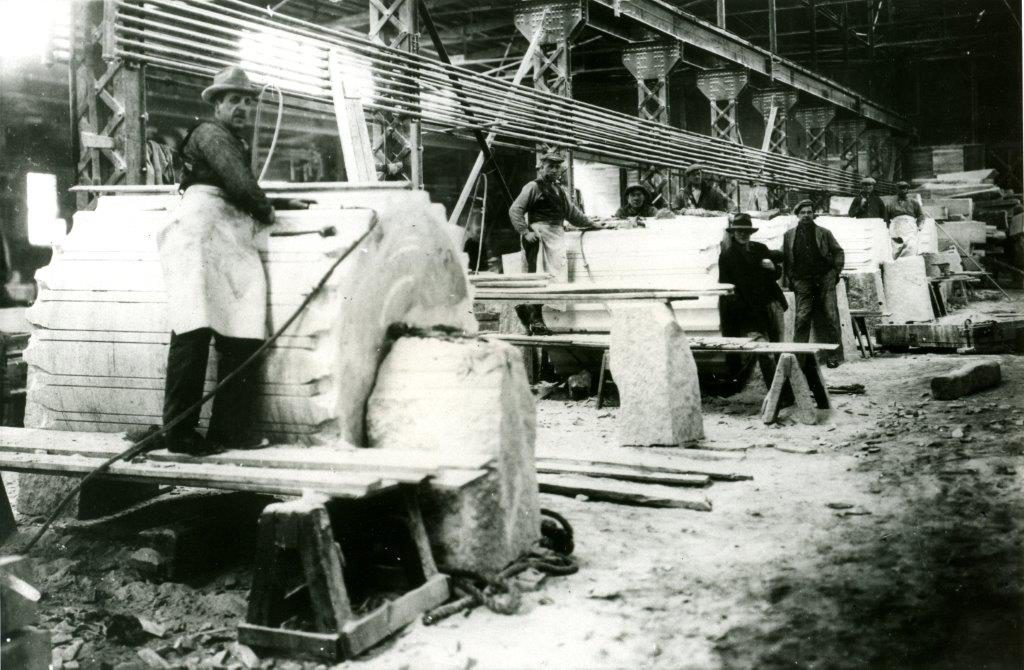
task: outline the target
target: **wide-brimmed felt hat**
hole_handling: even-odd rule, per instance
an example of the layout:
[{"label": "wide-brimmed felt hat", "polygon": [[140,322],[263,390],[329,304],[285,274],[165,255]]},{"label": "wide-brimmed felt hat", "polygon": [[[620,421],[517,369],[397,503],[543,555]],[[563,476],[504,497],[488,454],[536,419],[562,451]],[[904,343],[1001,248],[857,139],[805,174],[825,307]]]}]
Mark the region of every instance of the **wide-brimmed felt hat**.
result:
[{"label": "wide-brimmed felt hat", "polygon": [[635,183],[627,186],[622,195],[627,198],[631,192],[641,192],[649,201],[652,196],[649,189],[645,184]]},{"label": "wide-brimmed felt hat", "polygon": [[745,213],[737,213],[731,220],[726,230],[729,231],[745,231],[753,233],[758,231],[760,228],[753,227],[750,215]]},{"label": "wide-brimmed felt hat", "polygon": [[703,164],[699,163],[694,163],[685,169],[684,175],[688,175],[694,172],[699,171],[707,171],[707,167]]},{"label": "wide-brimmed felt hat", "polygon": [[794,214],[798,212],[802,206],[810,206],[813,214],[814,208],[814,204],[812,200],[808,199],[803,199],[796,204],[793,209]]},{"label": "wide-brimmed felt hat", "polygon": [[863,185],[874,185],[877,183],[875,179],[871,177],[865,177],[861,179],[860,183]]},{"label": "wide-brimmed felt hat", "polygon": [[214,75],[212,85],[202,91],[201,96],[204,101],[210,103],[213,97],[221,93],[236,91],[252,95],[259,94],[259,87],[253,84],[244,70],[238,66],[229,66]]},{"label": "wide-brimmed felt hat", "polygon": [[542,155],[541,155],[539,160],[542,162],[556,163],[560,164],[565,162],[565,156],[561,153],[557,151],[550,151]]}]

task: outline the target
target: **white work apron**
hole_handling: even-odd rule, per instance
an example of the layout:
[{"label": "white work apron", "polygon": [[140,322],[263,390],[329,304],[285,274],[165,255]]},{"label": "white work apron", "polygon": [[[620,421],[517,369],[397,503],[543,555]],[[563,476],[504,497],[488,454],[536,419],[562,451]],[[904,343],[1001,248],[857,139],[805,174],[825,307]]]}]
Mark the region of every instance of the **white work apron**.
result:
[{"label": "white work apron", "polygon": [[239,338],[262,339],[266,337],[267,301],[267,284],[264,269],[254,240],[257,229],[256,220],[229,202],[221,188],[208,185],[193,185],[183,194],[173,220],[157,235],[167,297],[167,321],[172,332],[183,333],[200,328],[210,328],[224,336]]},{"label": "white work apron", "polygon": [[542,246],[538,255],[538,271],[551,274],[555,283],[563,283],[568,281],[567,272],[565,237],[563,225],[560,221],[559,223],[536,223],[532,225],[533,231],[537,234]]},{"label": "white work apron", "polygon": [[[919,236],[920,232],[915,217],[906,215],[899,215],[892,219],[889,226],[889,230],[890,238],[902,238],[905,247],[900,256],[910,256],[919,254]],[[893,241],[893,247],[894,251],[901,245]]]}]

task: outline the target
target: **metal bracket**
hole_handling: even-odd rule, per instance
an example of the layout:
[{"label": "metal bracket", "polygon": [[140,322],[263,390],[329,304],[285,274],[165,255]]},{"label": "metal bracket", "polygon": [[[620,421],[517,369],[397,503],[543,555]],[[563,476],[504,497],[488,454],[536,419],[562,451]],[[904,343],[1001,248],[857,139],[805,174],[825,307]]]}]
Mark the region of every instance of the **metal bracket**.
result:
[{"label": "metal bracket", "polygon": [[682,45],[678,42],[656,42],[652,43],[633,45],[625,48],[622,53],[623,64],[634,76],[638,80],[661,79],[666,77],[682,57]]},{"label": "metal bracket", "polygon": [[516,28],[528,39],[532,39],[540,28],[542,31],[541,44],[548,45],[567,41],[586,21],[588,16],[587,5],[581,0],[517,0],[514,10],[514,20]]}]

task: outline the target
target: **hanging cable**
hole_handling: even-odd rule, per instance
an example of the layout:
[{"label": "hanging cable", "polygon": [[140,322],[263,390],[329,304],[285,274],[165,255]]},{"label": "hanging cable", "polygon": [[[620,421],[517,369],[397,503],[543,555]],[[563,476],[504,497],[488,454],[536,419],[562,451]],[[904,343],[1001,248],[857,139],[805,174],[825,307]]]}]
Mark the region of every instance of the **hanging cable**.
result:
[{"label": "hanging cable", "polygon": [[270,147],[262,168],[259,173],[257,180],[263,181],[268,170],[278,139],[283,117],[284,101],[283,94],[280,88],[274,83],[267,83],[262,88],[257,98],[252,143],[252,162],[251,167],[254,174],[256,173],[256,165],[258,161],[259,145],[259,137],[263,98],[268,89],[272,89],[277,93],[278,103],[278,112]]}]

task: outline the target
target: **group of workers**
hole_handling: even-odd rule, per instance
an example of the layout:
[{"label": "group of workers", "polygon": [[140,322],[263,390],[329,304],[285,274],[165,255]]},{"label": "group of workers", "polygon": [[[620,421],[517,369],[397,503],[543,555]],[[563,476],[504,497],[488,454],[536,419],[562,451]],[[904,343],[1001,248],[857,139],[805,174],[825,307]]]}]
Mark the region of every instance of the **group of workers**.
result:
[{"label": "group of workers", "polygon": [[[303,207],[295,201],[272,202],[261,189],[250,167],[250,149],[243,135],[258,89],[240,67],[231,66],[218,73],[201,97],[214,108],[212,119],[198,123],[186,136],[182,148],[184,172],[180,188],[183,194],[175,218],[161,233],[158,240],[168,297],[168,316],[171,332],[165,389],[163,441],[170,451],[201,455],[232,447],[247,447],[256,398],[254,369],[238,370],[254,354],[266,338],[266,279],[255,243],[256,232],[275,222],[275,208]],[[777,280],[784,276],[795,297],[795,342],[808,342],[812,324],[822,340],[839,343],[836,289],[844,263],[844,252],[830,231],[815,224],[815,207],[811,200],[802,200],[794,209],[799,224],[785,233],[782,252],[773,252],[750,237],[756,230],[748,213],[733,214],[719,261],[720,281],[734,285],[734,293],[722,301],[722,335],[764,334],[771,341],[782,340],[782,314],[789,307]],[[557,275],[562,271],[565,221],[584,230],[602,225],[580,209],[561,184],[565,158],[552,151],[541,157],[538,177],[526,185],[507,211],[512,225],[519,234],[529,272],[535,272],[542,256],[546,271]],[[733,211],[729,197],[709,178],[701,164],[685,170],[685,185],[668,207],[657,209],[647,188],[636,183],[625,190],[625,203],[616,213],[616,218],[673,216],[680,213]],[[921,221],[920,205],[907,196],[908,184],[900,182],[896,202],[886,205],[874,191],[874,180],[868,178],[851,206],[850,216],[891,219],[904,214]],[[214,398],[209,430],[204,436],[197,431],[211,339],[218,354],[217,381],[236,373]],[[516,310],[532,334],[548,334],[539,305],[521,305]],[[833,356],[826,361],[831,368],[839,363]]]}]

